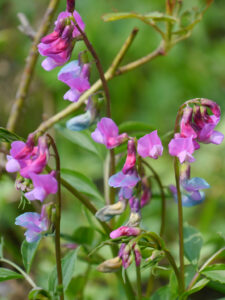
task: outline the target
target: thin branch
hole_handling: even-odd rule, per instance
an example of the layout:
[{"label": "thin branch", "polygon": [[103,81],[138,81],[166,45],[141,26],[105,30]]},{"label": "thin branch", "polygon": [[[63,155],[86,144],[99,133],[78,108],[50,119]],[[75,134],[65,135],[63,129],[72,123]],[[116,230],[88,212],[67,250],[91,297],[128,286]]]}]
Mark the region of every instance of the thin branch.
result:
[{"label": "thin branch", "polygon": [[33,41],[34,37],[35,37],[36,33],[30,24],[25,14],[21,13],[19,13],[17,14],[18,18],[19,19],[21,24],[18,27],[19,30],[26,35]]},{"label": "thin branch", "polygon": [[20,83],[16,94],[16,98],[11,110],[7,125],[7,129],[14,131],[17,122],[23,106],[26,97],[28,92],[34,70],[37,61],[38,55],[37,46],[42,36],[46,34],[49,28],[55,12],[58,4],[60,0],[51,0],[47,9],[44,16],[38,31],[35,36],[28,55],[25,66]]}]

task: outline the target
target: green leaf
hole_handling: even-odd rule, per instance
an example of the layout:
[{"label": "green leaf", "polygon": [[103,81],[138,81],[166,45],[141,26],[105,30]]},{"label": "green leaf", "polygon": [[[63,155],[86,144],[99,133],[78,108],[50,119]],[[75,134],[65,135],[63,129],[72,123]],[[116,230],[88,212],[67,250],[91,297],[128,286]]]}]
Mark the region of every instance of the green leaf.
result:
[{"label": "green leaf", "polygon": [[151,298],[151,300],[171,300],[170,292],[170,288],[168,286],[164,286],[164,287],[159,288],[153,295]]},{"label": "green leaf", "polygon": [[43,300],[52,299],[50,294],[45,290],[41,288],[38,287],[33,289],[29,292],[28,299],[31,300]]},{"label": "green leaf", "polygon": [[102,161],[105,157],[106,150],[105,147],[95,142],[94,141],[91,137],[91,135],[89,131],[87,130],[85,130],[81,132],[76,132],[69,130],[63,126],[58,124],[54,126],[58,131],[61,134],[67,139],[76,145],[80,146],[81,148],[85,149],[90,152],[96,154]]},{"label": "green leaf", "polygon": [[[67,253],[65,257],[61,260],[62,265],[63,283],[63,288],[64,292],[66,291],[71,280],[73,276],[75,265],[76,260],[77,256],[77,252],[79,248],[75,249],[77,250],[73,250]],[[57,290],[58,285],[57,274],[56,265],[50,275],[48,283],[50,292],[51,291],[56,292]]]},{"label": "green leaf", "polygon": [[124,132],[129,132],[127,133],[134,132],[144,132],[149,133],[151,131],[155,130],[155,127],[153,127],[148,124],[142,122],[130,121],[126,121],[128,122],[121,123],[119,126],[119,130],[121,133]]},{"label": "green leaf", "polygon": [[117,13],[109,13],[102,16],[104,17],[102,17],[105,22],[111,21],[115,21],[123,19],[134,18],[141,19],[139,20],[146,21],[152,21],[159,22],[157,21],[173,22],[171,23],[177,22],[177,19],[175,17],[171,16],[158,12],[153,12],[145,14],[140,14],[133,12],[119,12]]},{"label": "green leaf", "polygon": [[72,237],[74,241],[75,242],[79,244],[84,244],[91,245],[94,237],[94,229],[89,227],[82,226],[78,228],[77,228],[73,234]]},{"label": "green leaf", "polygon": [[185,256],[193,265],[197,265],[200,255],[201,248],[203,244],[203,240],[201,235],[199,231],[193,227],[191,226],[185,225],[184,228],[184,252]]},{"label": "green leaf", "polygon": [[85,285],[86,278],[84,277],[86,276],[79,275],[73,278],[72,279],[69,285],[67,292],[68,296],[71,296],[73,300],[74,299],[76,295],[81,293],[82,292]]},{"label": "green leaf", "polygon": [[0,142],[3,142],[10,143],[14,141],[22,140],[24,139],[20,137],[14,133],[2,127],[0,127]]},{"label": "green leaf", "polygon": [[31,266],[37,249],[41,238],[36,241],[37,242],[29,243],[25,240],[23,242],[21,247],[21,251],[23,262],[25,268],[27,273],[31,272],[30,271]]},{"label": "green leaf", "polygon": [[201,290],[202,289],[209,283],[209,280],[205,278],[204,278],[200,280],[188,291],[183,293],[182,296],[185,297],[186,297]]},{"label": "green leaf", "polygon": [[217,281],[223,284],[225,284],[225,264],[214,264],[216,265],[212,265],[205,268],[204,269],[201,273],[209,279],[213,281]]},{"label": "green leaf", "polygon": [[0,268],[0,282],[2,281],[6,281],[12,279],[17,279],[22,278],[24,277],[20,274],[9,269],[4,268]]},{"label": "green leaf", "polygon": [[104,200],[94,183],[87,177],[84,175],[78,172],[66,169],[62,169],[61,171],[61,175],[64,180],[65,180],[76,189],[80,192],[92,197],[97,200],[103,202],[104,202]]}]

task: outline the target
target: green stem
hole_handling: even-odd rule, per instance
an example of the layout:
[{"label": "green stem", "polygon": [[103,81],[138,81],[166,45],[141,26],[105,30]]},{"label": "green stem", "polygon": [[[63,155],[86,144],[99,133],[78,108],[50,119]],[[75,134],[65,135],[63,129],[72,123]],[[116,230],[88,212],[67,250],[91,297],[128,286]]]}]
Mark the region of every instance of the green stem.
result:
[{"label": "green stem", "polygon": [[162,203],[161,208],[161,221],[160,236],[163,236],[165,230],[165,226],[166,210],[166,198],[163,186],[160,178],[158,174],[151,165],[144,160],[142,160],[142,163],[148,167],[151,171],[153,173],[154,177],[158,184],[160,191]]},{"label": "green stem", "polygon": [[6,263],[10,265],[14,268],[20,273],[22,274],[20,275],[24,275],[23,276],[32,287],[33,288],[37,288],[37,286],[29,275],[17,265],[9,260],[4,258],[0,258],[0,262]]},{"label": "green stem", "polygon": [[182,197],[180,189],[180,185],[179,166],[179,161],[177,157],[175,157],[174,162],[174,166],[176,185],[177,191],[178,211],[178,220],[179,240],[179,250],[180,270],[180,288],[181,292],[183,292],[185,288],[184,275],[184,250],[183,231],[183,214],[182,201]]},{"label": "green stem", "polygon": [[141,277],[140,266],[136,266],[136,270],[137,286],[137,296],[138,300],[141,300],[142,298],[142,292],[141,281]]},{"label": "green stem", "polygon": [[150,270],[150,273],[147,285],[146,293],[145,297],[146,295],[146,298],[149,298],[152,292],[154,285],[154,276],[152,274],[152,270]]},{"label": "green stem", "polygon": [[12,106],[10,114],[7,125],[7,130],[14,131],[17,122],[23,106],[31,81],[35,66],[37,61],[38,55],[37,46],[42,38],[47,32],[50,26],[55,12],[59,2],[59,0],[51,0],[48,6],[40,26],[35,36],[33,41],[27,58],[26,63],[22,76],[16,95],[16,99]]},{"label": "green stem", "polygon": [[[56,168],[56,177],[58,184],[58,188],[56,204],[55,227],[55,243],[56,263],[57,269],[58,285],[61,285],[63,288],[63,278],[62,274],[61,257],[60,233],[61,212],[61,206],[62,202],[61,195],[61,185],[60,164],[60,159],[59,154],[54,140],[48,133],[47,135],[48,137],[55,154]],[[62,294],[60,294],[60,300],[64,300],[64,293],[62,289]]]},{"label": "green stem", "polygon": [[194,276],[187,289],[188,290],[190,290],[195,284],[198,280],[200,276],[202,271],[209,265],[224,252],[225,252],[225,247],[222,248],[212,255],[202,266],[199,270]]}]

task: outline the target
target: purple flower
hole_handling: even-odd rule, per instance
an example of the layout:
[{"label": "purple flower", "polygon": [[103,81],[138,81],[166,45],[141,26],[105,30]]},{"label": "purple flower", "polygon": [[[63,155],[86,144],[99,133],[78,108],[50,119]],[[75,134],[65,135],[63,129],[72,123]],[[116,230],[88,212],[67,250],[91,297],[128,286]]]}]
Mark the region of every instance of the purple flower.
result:
[{"label": "purple flower", "polygon": [[119,226],[119,228],[115,230],[110,233],[110,238],[114,239],[122,236],[135,236],[139,235],[141,231],[140,228],[136,227],[121,226],[120,228]]},{"label": "purple flower", "polygon": [[27,230],[25,233],[26,238],[27,242],[31,243],[37,241],[40,237],[42,232],[44,232],[48,230],[49,226],[49,221],[47,217],[46,211],[46,207],[45,204],[42,208],[41,214],[29,212],[25,213],[21,215],[16,218],[15,224],[26,228]]},{"label": "purple flower", "polygon": [[60,71],[58,74],[58,79],[66,84],[70,87],[70,90],[66,92],[65,96],[64,94],[64,99],[73,102],[77,102],[79,98],[82,93],[90,88],[89,78],[90,76],[90,68],[88,63],[84,64],[83,64],[77,60],[76,61],[72,61],[64,66]]},{"label": "purple flower", "polygon": [[114,121],[109,118],[103,118],[98,122],[97,127],[93,133],[91,135],[94,141],[98,143],[103,144],[109,149],[115,148],[125,141],[128,137],[126,133],[120,134],[119,136],[119,130],[117,126],[114,122]]},{"label": "purple flower", "polygon": [[128,187],[122,187],[120,190],[118,195],[120,200],[121,201],[125,199],[129,199],[131,198],[133,193],[133,189]]},{"label": "purple flower", "polygon": [[136,149],[134,140],[133,139],[128,141],[127,150],[127,155],[125,163],[122,170],[123,173],[126,174],[131,171],[132,171],[135,166],[136,162]]},{"label": "purple flower", "polygon": [[187,106],[183,111],[183,114],[180,125],[180,131],[181,137],[189,137],[196,138],[197,136],[197,135],[193,127],[192,118],[193,113],[193,109],[191,107]]},{"label": "purple flower", "polygon": [[148,204],[150,201],[152,195],[149,185],[148,180],[145,176],[143,179],[142,177],[142,193],[140,202],[141,206],[142,207]]},{"label": "purple flower", "polygon": [[141,254],[140,250],[137,244],[135,243],[134,242],[133,246],[132,246],[135,259],[136,266],[140,266],[142,257]]},{"label": "purple flower", "polygon": [[131,211],[132,212],[136,213],[140,211],[140,202],[138,198],[137,197],[133,197],[129,199],[129,203]]},{"label": "purple flower", "polygon": [[144,136],[138,140],[138,144],[137,149],[139,155],[145,158],[146,157],[150,157],[157,160],[158,156],[162,156],[163,151],[163,147],[160,138],[158,137],[157,130],[156,130],[152,132],[151,133]]},{"label": "purple flower", "polygon": [[140,180],[140,178],[137,173],[136,169],[134,169],[129,172],[130,173],[124,174],[122,171],[117,173],[113,175],[109,178],[109,185],[115,188],[120,187],[122,188],[125,187],[131,188],[135,186]]},{"label": "purple flower", "polygon": [[[211,186],[203,179],[198,177],[194,177],[194,178],[182,180],[181,183],[182,203],[183,206],[188,207],[194,206],[199,204],[203,202],[205,198],[205,193],[200,190],[209,188]],[[177,190],[175,186],[171,185],[170,189],[177,203]]]},{"label": "purple flower", "polygon": [[192,157],[193,152],[194,154],[195,148],[192,137],[185,138],[179,137],[179,133],[178,135],[177,135],[170,141],[169,146],[169,154],[172,156],[176,156],[179,158],[180,162],[180,163],[189,162],[194,162],[195,160],[193,156]]},{"label": "purple flower", "polygon": [[25,193],[25,197],[30,201],[37,200],[43,201],[49,194],[56,194],[58,189],[58,185],[54,175],[55,172],[53,170],[50,174],[38,175],[34,173],[30,173],[30,178],[32,179],[34,187],[34,189],[29,192]]},{"label": "purple flower", "polygon": [[55,23],[55,27],[54,31],[50,34],[42,38],[38,46],[39,53],[43,56],[47,56],[47,58],[43,61],[42,66],[45,70],[49,71],[58,66],[65,64],[70,58],[74,45],[76,37],[80,35],[80,33],[76,27],[74,22],[71,20],[73,17],[82,30],[86,27],[77,11],[72,12],[74,13],[68,12],[61,12],[58,17]]},{"label": "purple flower", "polygon": [[122,264],[125,269],[127,269],[130,265],[132,263],[132,259],[131,250],[132,250],[130,246],[125,244],[126,243],[122,243],[120,247],[118,255],[122,260]]}]

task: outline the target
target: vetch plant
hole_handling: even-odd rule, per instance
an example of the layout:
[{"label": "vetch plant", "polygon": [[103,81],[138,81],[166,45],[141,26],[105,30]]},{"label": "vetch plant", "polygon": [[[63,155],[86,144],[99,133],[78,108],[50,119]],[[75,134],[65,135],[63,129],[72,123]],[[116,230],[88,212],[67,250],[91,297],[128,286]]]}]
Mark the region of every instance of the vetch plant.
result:
[{"label": "vetch plant", "polygon": [[[84,24],[83,17],[88,21],[88,16],[81,16],[75,8],[75,0],[65,0],[66,11],[60,12],[54,24],[53,33],[46,34],[59,0],[51,0],[40,28],[35,35],[30,53],[18,91],[6,128],[0,128],[0,140],[8,145],[2,145],[2,152],[6,153],[5,171],[15,182],[15,186],[21,193],[21,202],[24,212],[16,217],[15,224],[23,228],[25,239],[21,247],[24,269],[3,255],[3,240],[0,249],[0,262],[12,267],[16,272],[8,268],[0,267],[0,281],[23,278],[31,285],[28,299],[70,299],[71,294],[74,299],[84,299],[84,289],[93,278],[90,274],[93,269],[105,273],[114,273],[122,295],[128,299],[179,299],[184,300],[213,282],[224,283],[225,264],[212,264],[215,260],[225,252],[225,247],[221,247],[199,267],[200,254],[202,239],[196,228],[184,224],[183,207],[190,207],[204,204],[210,184],[200,177],[191,177],[191,164],[198,164],[197,153],[202,151],[202,144],[221,145],[225,136],[220,132],[215,130],[220,121],[221,114],[219,105],[214,101],[203,98],[196,98],[185,102],[178,110],[173,134],[162,134],[161,129],[157,128],[139,130],[137,121],[132,129],[128,126],[117,125],[111,112],[112,101],[107,81],[145,64],[159,56],[165,56],[176,44],[189,37],[196,24],[201,21],[202,17],[213,1],[208,0],[202,10],[194,10],[194,17],[189,24],[183,25],[182,1],[166,0],[165,12],[116,12],[103,15],[103,20],[107,22],[130,18],[138,19],[154,29],[159,35],[161,40],[159,45],[152,53],[121,66],[122,62],[138,31],[137,27],[132,31],[113,60],[108,70],[104,73],[100,58],[89,38],[88,23]],[[58,79],[70,88],[61,98],[72,102],[65,108],[41,123],[36,130],[30,133],[26,140],[14,133],[28,90],[38,54],[45,57],[42,62],[43,72],[58,68]],[[58,146],[55,138],[47,132],[54,125],[63,132],[79,141],[80,145],[86,144],[89,151],[93,151],[104,160],[103,179],[98,187],[84,174],[62,168]],[[79,199],[90,226],[80,226],[72,235],[70,230],[62,233],[61,226],[62,210],[64,203],[62,185],[74,198]],[[52,255],[55,259],[55,266],[49,274],[48,284],[39,286],[30,271],[36,250],[45,255],[38,243],[48,245]],[[160,173],[153,165],[154,160],[161,160],[162,155],[174,160],[175,184],[164,185]],[[144,213],[152,204],[154,198],[160,198],[160,229],[156,232],[146,226]],[[178,223],[176,229],[167,220],[168,203],[178,210]],[[82,280],[75,275],[77,259],[83,262],[87,268],[82,275]],[[168,231],[173,231],[174,243],[179,239],[179,244],[175,250],[169,248]],[[96,65],[99,78],[92,84],[91,72]],[[156,290],[155,286],[159,286],[159,276],[165,276],[165,285]],[[85,46],[85,51],[78,53],[76,46],[78,42]],[[82,282],[78,298],[74,286],[78,285],[80,279]],[[111,252],[106,254],[100,249],[108,245]],[[99,203],[95,205],[96,198],[104,201]],[[75,60],[71,60],[72,54],[76,56]],[[145,270],[151,270],[147,277]],[[54,253],[51,245],[54,241]],[[133,274],[136,269],[135,280]],[[167,125],[172,128],[173,124]]]}]

